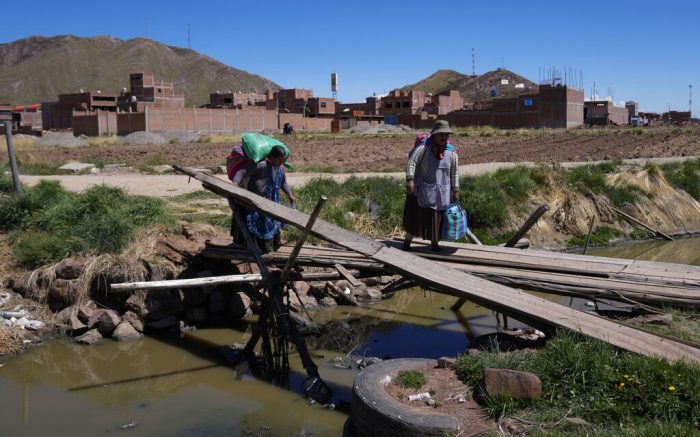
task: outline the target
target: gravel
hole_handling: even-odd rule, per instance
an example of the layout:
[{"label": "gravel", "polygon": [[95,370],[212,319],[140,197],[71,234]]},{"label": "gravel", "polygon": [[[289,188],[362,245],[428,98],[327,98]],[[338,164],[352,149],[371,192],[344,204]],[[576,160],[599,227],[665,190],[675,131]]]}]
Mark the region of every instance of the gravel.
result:
[{"label": "gravel", "polygon": [[75,137],[71,134],[49,134],[40,138],[34,142],[33,146],[38,147],[53,146],[57,147],[70,148],[82,147],[88,144],[80,138]]},{"label": "gravel", "polygon": [[193,143],[197,142],[201,135],[199,132],[188,131],[184,132],[162,132],[161,135],[169,142],[174,142],[180,144]]}]

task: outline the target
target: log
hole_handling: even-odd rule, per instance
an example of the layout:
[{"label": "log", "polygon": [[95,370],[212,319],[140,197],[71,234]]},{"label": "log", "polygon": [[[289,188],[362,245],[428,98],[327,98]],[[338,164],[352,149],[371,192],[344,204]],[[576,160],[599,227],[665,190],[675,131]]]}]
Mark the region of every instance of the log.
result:
[{"label": "log", "polygon": [[516,232],[505,245],[505,247],[514,247],[518,242],[541,217],[544,214],[549,210],[549,204],[544,204],[535,210],[526,221]]}]

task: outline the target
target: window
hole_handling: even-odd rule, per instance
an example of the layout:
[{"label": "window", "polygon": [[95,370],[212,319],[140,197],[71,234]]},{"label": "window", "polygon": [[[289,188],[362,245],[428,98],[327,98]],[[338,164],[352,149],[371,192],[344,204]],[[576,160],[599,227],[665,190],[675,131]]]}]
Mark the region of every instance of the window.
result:
[{"label": "window", "polygon": [[326,105],[327,102],[320,102],[320,106],[321,108],[325,108],[327,107],[327,103]]},{"label": "window", "polygon": [[389,109],[392,108],[392,104],[391,102],[387,102],[385,105],[385,108]]},{"label": "window", "polygon": [[403,107],[406,108],[410,108],[411,106],[411,102],[409,101],[404,101],[403,103]]}]

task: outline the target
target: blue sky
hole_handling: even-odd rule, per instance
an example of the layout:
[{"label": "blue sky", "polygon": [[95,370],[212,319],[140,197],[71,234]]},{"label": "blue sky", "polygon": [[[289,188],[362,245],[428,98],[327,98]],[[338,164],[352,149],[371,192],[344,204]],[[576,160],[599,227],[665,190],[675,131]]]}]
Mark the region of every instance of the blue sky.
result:
[{"label": "blue sky", "polygon": [[589,97],[594,80],[599,94],[604,97],[612,88],[615,101],[637,100],[642,111],[688,110],[689,84],[700,99],[700,2],[684,1],[663,2],[610,0],[606,2],[558,1],[389,1],[385,0],[315,1],[232,0],[228,1],[79,1],[61,2],[38,0],[6,4],[0,28],[0,44],[33,35],[73,34],[78,36],[113,35],[122,39],[144,36],[171,45],[187,48],[187,28],[190,24],[192,48],[224,63],[269,78],[284,87],[311,88],[316,96],[330,96],[330,72],[337,71],[339,78],[338,99],[345,102],[361,101],[373,92],[380,93],[421,80],[439,69],[453,69],[469,75],[472,69],[471,48],[477,49],[476,70],[478,74],[503,66],[536,82],[541,68],[568,66],[583,71],[585,94]]}]

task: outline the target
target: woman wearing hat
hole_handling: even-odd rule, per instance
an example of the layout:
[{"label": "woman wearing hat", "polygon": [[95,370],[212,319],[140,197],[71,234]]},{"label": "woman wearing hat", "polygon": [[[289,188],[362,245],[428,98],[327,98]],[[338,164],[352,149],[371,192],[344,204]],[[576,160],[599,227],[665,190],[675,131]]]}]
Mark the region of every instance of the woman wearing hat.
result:
[{"label": "woman wearing hat", "polygon": [[431,241],[431,246],[434,251],[440,251],[438,244],[444,212],[452,202],[457,202],[459,197],[458,158],[455,150],[448,142],[451,131],[448,122],[444,120],[437,120],[427,139],[412,152],[407,163],[406,178],[406,189],[407,193],[404,211],[403,224],[406,234],[403,246],[403,250],[409,250],[413,237],[416,236]]}]

